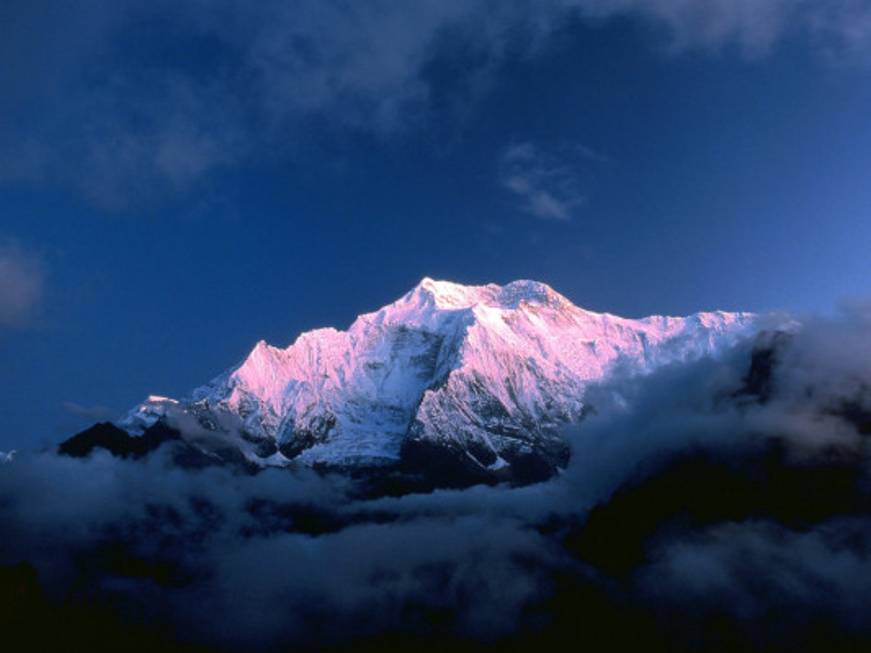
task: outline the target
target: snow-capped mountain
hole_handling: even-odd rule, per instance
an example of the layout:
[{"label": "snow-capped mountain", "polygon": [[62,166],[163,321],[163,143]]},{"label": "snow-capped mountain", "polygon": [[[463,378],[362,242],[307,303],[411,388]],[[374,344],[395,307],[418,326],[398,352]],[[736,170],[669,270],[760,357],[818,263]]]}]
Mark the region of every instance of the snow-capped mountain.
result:
[{"label": "snow-capped mountain", "polygon": [[683,317],[652,317],[634,320],[582,310],[543,283],[521,280],[505,285],[467,286],[426,278],[403,297],[377,311],[359,316],[346,332],[327,327],[304,333],[286,349],[259,342],[244,361],[180,400],[151,396],[118,424],[132,434],[140,433],[162,419],[185,419],[207,434],[238,432],[235,441],[248,459],[262,465],[284,466],[293,461],[310,465],[349,466],[384,466],[414,457],[420,462],[450,454],[472,468],[509,477],[520,468],[552,471],[565,463],[568,449],[558,429],[582,415],[585,387],[606,377],[617,365],[640,374],[666,362],[686,360],[713,353],[754,331],[755,315],[744,313],[709,312]]}]

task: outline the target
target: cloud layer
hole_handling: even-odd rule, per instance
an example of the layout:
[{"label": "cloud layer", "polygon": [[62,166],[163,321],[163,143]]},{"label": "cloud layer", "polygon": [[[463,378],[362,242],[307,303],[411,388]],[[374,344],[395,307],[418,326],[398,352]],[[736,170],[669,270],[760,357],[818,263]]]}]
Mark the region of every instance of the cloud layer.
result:
[{"label": "cloud layer", "polygon": [[[251,477],[226,468],[178,469],[165,446],[141,461],[119,460],[99,451],[82,460],[48,453],[21,455],[0,470],[0,515],[7,536],[0,541],[0,568],[24,584],[40,620],[48,610],[78,610],[93,635],[133,621],[153,637],[249,650],[292,641],[296,646],[413,645],[422,637],[432,645],[533,647],[566,639],[673,650],[761,645],[772,650],[820,649],[871,642],[871,624],[864,610],[871,523],[868,442],[871,432],[871,369],[864,345],[871,330],[871,314],[859,304],[836,320],[810,320],[796,334],[769,334],[720,358],[663,370],[647,378],[617,379],[589,394],[594,413],[571,437],[573,455],[567,470],[552,481],[520,488],[485,487],[392,497],[367,497],[353,479],[273,469]],[[21,607],[13,623],[25,628],[29,616]]]}]

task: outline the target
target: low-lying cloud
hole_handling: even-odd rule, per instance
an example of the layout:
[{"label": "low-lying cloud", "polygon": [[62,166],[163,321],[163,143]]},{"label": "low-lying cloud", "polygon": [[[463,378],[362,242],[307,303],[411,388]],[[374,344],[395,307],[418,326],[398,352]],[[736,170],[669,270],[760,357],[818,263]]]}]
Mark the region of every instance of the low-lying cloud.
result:
[{"label": "low-lying cloud", "polygon": [[871,623],[865,611],[871,526],[868,443],[871,432],[871,373],[866,346],[871,314],[858,304],[837,318],[808,320],[793,334],[766,334],[715,359],[663,369],[646,378],[617,379],[590,392],[591,415],[570,436],[573,454],[567,470],[551,481],[519,488],[483,487],[390,497],[368,497],[354,479],[305,471],[270,470],[251,476],[220,466],[187,471],[172,465],[168,444],[140,460],[119,460],[100,450],[81,460],[46,453],[21,455],[0,469],[0,565],[24,574],[16,564],[31,564],[46,595],[36,603],[40,615],[49,609],[88,610],[97,633],[109,623],[146,625],[153,637],[234,649],[370,645],[461,645],[530,648],[570,641],[672,650],[760,646],[774,650],[829,650],[832,645],[857,646],[871,643]]}]

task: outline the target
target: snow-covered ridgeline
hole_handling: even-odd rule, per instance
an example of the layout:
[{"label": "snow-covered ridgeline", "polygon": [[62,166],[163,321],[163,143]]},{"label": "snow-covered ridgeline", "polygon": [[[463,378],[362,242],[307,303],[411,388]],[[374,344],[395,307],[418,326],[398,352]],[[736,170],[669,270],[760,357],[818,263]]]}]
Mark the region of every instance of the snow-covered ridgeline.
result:
[{"label": "snow-covered ridgeline", "polygon": [[290,457],[302,462],[344,465],[389,463],[398,459],[402,445],[410,440],[446,445],[465,452],[483,468],[498,469],[529,450],[559,447],[558,427],[581,416],[586,385],[604,378],[617,362],[640,374],[664,363],[695,358],[715,352],[754,331],[755,315],[743,313],[707,312],[683,318],[656,316],[635,320],[583,310],[541,282],[518,281],[505,285],[468,286],[426,278],[399,300],[372,313],[361,315],[345,332],[326,327],[305,333],[284,350],[260,341],[242,363],[197,389],[184,401],[151,396],[120,422],[130,432],[139,432],[170,411],[192,414],[205,428],[219,428],[221,414],[238,417],[247,436],[274,441],[284,455],[271,455],[266,464],[285,464]]}]

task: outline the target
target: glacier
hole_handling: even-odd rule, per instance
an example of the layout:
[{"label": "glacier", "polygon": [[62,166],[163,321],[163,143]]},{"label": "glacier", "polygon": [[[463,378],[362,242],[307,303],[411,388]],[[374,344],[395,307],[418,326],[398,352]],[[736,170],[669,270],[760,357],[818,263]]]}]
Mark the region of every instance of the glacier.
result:
[{"label": "glacier", "polygon": [[582,309],[544,283],[523,280],[501,285],[465,285],[426,278],[396,301],[376,311],[359,316],[345,332],[327,327],[303,333],[285,349],[259,341],[245,360],[180,400],[153,395],[117,422],[127,433],[140,434],[159,421],[185,419],[204,432],[229,436],[248,460],[261,466],[307,465],[336,467],[387,466],[412,458],[422,463],[447,452],[474,469],[510,478],[513,470],[529,467],[530,461],[550,474],[565,464],[569,448],[560,430],[585,414],[584,391],[618,369],[642,375],[662,365],[712,355],[758,330],[754,313],[702,312],[685,317],[653,316],[635,320]]}]

